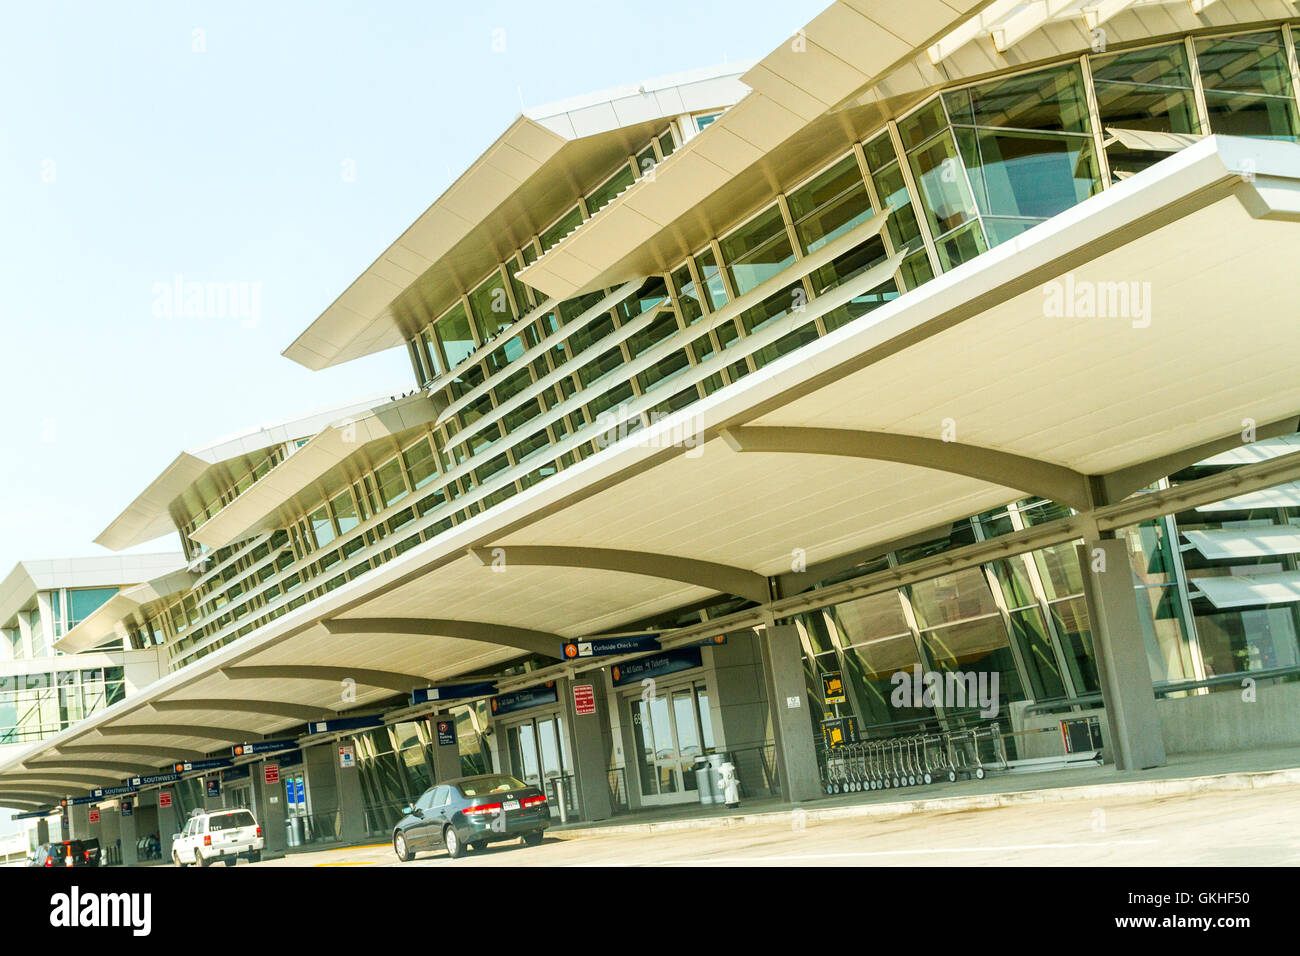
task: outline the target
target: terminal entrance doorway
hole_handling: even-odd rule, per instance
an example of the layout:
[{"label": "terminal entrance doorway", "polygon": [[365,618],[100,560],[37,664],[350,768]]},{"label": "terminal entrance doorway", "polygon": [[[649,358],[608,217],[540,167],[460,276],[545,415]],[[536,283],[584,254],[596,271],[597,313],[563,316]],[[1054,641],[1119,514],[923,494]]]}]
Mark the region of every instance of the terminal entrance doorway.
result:
[{"label": "terminal entrance doorway", "polygon": [[253,805],[252,801],[251,782],[247,778],[240,780],[231,781],[223,784],[223,806],[228,809],[237,808],[244,808],[251,809]]},{"label": "terminal entrance doorway", "polygon": [[627,697],[637,755],[642,803],[649,806],[688,802],[698,800],[694,769],[697,757],[714,751],[715,743],[709,707],[709,693],[705,682],[697,680],[658,688],[660,696],[644,699],[636,695]]},{"label": "terminal entrance doorway", "polygon": [[507,726],[506,735],[510,763],[514,774],[525,783],[538,788],[547,795],[552,816],[558,816],[556,780],[563,779],[568,807],[573,809],[572,780],[570,764],[565,743],[563,719],[557,714],[535,718]]}]

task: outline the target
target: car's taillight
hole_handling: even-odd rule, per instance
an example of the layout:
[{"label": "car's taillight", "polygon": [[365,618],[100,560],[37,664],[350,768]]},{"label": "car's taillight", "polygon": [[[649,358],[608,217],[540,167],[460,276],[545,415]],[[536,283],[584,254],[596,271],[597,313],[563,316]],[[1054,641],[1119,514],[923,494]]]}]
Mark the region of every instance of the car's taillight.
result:
[{"label": "car's taillight", "polygon": [[530,808],[543,805],[547,802],[547,798],[543,795],[536,796],[524,798],[521,802],[521,808]]},{"label": "car's taillight", "polygon": [[44,866],[47,867],[53,867],[53,860],[51,856],[46,856]]},{"label": "car's taillight", "polygon": [[501,804],[499,803],[490,803],[477,805],[464,808],[461,813],[468,816],[473,815],[484,814],[497,812],[501,810]]},{"label": "car's taillight", "polygon": [[204,834],[204,846],[212,846],[212,838],[210,834]]},{"label": "car's taillight", "polygon": [[260,825],[255,828],[255,836],[259,838],[263,837],[263,832]]}]

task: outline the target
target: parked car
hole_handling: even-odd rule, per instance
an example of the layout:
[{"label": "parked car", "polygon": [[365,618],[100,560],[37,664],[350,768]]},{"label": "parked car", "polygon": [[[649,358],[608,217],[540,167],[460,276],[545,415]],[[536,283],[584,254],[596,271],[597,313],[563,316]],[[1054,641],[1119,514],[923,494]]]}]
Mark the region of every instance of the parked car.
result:
[{"label": "parked car", "polygon": [[[80,867],[97,865],[98,849],[97,841],[70,840],[40,845],[29,859],[28,866],[39,867]],[[88,846],[90,842],[94,843],[93,852]]]},{"label": "parked car", "polygon": [[408,862],[420,851],[443,847],[452,859],[463,856],[467,848],[479,850],[494,842],[517,838],[530,847],[539,844],[550,821],[546,796],[537,788],[504,774],[484,774],[445,781],[427,790],[412,807],[406,807],[392,834],[393,848],[400,862]]},{"label": "parked car", "polygon": [[263,830],[249,810],[237,808],[211,811],[196,810],[191,816],[182,832],[173,835],[172,860],[178,866],[196,864],[203,868],[217,861],[223,861],[229,866],[234,865],[240,857],[253,862],[259,862],[264,845]]}]

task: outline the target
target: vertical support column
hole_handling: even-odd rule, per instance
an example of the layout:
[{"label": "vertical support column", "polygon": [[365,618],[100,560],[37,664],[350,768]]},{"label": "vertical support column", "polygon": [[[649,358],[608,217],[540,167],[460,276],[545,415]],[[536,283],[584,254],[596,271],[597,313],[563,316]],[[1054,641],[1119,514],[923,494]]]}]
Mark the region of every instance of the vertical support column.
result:
[{"label": "vertical support column", "polygon": [[[600,673],[590,673],[586,679],[567,679],[559,682],[574,778],[576,804],[583,820],[592,821],[607,819],[612,815],[608,781],[609,756],[601,726],[600,715],[605,706],[604,688]],[[577,713],[573,690],[575,685],[591,686],[596,712],[581,715]]]},{"label": "vertical support column", "polygon": [[[459,741],[456,735],[456,720],[452,714],[444,712],[431,715],[429,728],[431,736],[431,748],[433,768],[433,777],[435,784],[461,776],[461,766]],[[455,742],[444,744],[440,744],[440,726],[445,724]]]},{"label": "vertical support column", "polygon": [[333,752],[332,756],[335,776],[339,816],[339,839],[345,843],[356,843],[363,840],[368,832],[365,814],[364,800],[359,763],[354,758],[352,767],[343,767],[338,752],[338,745],[352,745],[354,756],[357,749],[354,737],[328,745]]},{"label": "vertical support column", "polygon": [[50,830],[49,823],[47,818],[43,817],[37,820],[36,827],[36,838],[38,846],[50,842]]},{"label": "vertical support column", "polygon": [[100,827],[101,861],[105,863],[111,858],[115,864],[120,864],[119,849],[121,831],[119,814],[116,809],[109,810],[100,806]]},{"label": "vertical support column", "polygon": [[[158,794],[158,834],[161,850],[161,858],[165,861],[171,859],[172,835],[181,829],[175,792],[170,790],[160,790]],[[162,796],[165,792],[170,796],[170,803],[166,806],[162,806]]]},{"label": "vertical support column", "polygon": [[138,838],[136,808],[137,794],[122,799],[130,800],[132,805],[130,816],[124,813],[120,801],[117,812],[119,820],[119,835],[121,842],[121,863],[125,866],[134,866],[139,862],[136,844]]},{"label": "vertical support column", "polygon": [[286,827],[283,783],[267,784],[265,780],[265,762],[250,765],[250,775],[254,797],[258,807],[258,819],[263,828],[264,840],[264,857],[274,858],[284,856],[286,847]]},{"label": "vertical support column", "polygon": [[90,839],[89,804],[67,806],[67,814],[69,825],[69,839]]},{"label": "vertical support column", "polygon": [[1156,708],[1140,608],[1135,588],[1126,541],[1116,539],[1091,539],[1077,546],[1099,675],[1116,767],[1120,770],[1138,770],[1165,765],[1166,755],[1162,732]]},{"label": "vertical support column", "polygon": [[782,796],[793,803],[813,799],[821,795],[820,777],[816,757],[814,737],[801,659],[801,645],[796,628],[792,625],[768,624],[761,642],[765,678],[771,710]]}]

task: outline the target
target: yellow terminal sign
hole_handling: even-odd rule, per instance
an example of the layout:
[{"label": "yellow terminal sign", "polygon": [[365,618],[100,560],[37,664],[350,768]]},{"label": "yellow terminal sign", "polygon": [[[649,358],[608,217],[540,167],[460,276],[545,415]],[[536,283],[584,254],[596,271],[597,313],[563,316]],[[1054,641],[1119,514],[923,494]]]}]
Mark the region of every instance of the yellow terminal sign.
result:
[{"label": "yellow terminal sign", "polygon": [[846,702],[841,671],[832,671],[821,674],[823,689],[823,699],[826,704],[841,704]]}]

